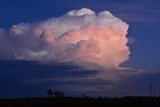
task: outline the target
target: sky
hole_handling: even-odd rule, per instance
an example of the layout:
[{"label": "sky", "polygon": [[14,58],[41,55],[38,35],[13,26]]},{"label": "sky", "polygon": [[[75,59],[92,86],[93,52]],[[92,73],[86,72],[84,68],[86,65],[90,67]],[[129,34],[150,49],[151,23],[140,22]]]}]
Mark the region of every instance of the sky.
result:
[{"label": "sky", "polygon": [[[75,95],[79,95],[83,93],[90,95],[102,95],[113,96],[136,95],[148,95],[148,84],[152,82],[154,87],[154,92],[159,95],[158,89],[160,89],[159,84],[159,78],[158,78],[160,70],[159,64],[160,62],[160,48],[159,50],[160,42],[159,43],[160,35],[159,29],[160,19],[160,0],[136,0],[132,1],[126,0],[70,0],[27,0],[0,0],[0,28],[7,29],[7,30],[13,28],[12,26],[21,23],[30,23],[39,26],[37,23],[42,22],[47,19],[58,17],[60,17],[66,13],[71,10],[78,10],[82,8],[87,8],[92,10],[96,13],[106,10],[116,17],[127,23],[129,26],[127,37],[129,41],[127,45],[131,54],[129,56],[129,60],[120,64],[121,67],[127,67],[127,69],[121,71],[123,72],[128,71],[124,75],[120,73],[116,74],[113,70],[109,70],[106,75],[107,79],[101,78],[93,78],[101,71],[96,69],[85,69],[74,64],[70,64],[66,65],[62,63],[43,63],[21,60],[23,61],[10,60],[12,59],[7,60],[1,59],[0,63],[0,80],[1,86],[0,93],[0,97],[13,97],[36,96],[43,96],[48,88],[52,88],[64,91],[70,95],[73,91]],[[1,51],[7,50],[8,46],[6,49],[1,48]],[[9,39],[11,40],[10,45],[14,39]],[[112,78],[121,78],[117,80]],[[11,91],[9,93],[5,94],[7,91]],[[20,47],[16,46],[15,50]],[[0,57],[2,58],[3,54],[2,53]],[[0,47],[5,47],[6,45],[2,46]],[[53,48],[57,50],[59,48]],[[32,69],[26,69],[29,67]],[[137,73],[131,73],[135,71]],[[65,88],[67,90],[61,90]],[[105,89],[105,92],[101,91]],[[79,91],[84,90],[81,92]]]}]

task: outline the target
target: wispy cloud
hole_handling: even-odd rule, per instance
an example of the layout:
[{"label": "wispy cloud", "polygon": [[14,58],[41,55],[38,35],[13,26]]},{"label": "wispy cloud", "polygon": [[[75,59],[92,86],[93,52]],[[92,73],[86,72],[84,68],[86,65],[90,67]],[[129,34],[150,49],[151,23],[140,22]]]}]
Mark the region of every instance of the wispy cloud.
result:
[{"label": "wispy cloud", "polygon": [[[155,0],[156,1],[147,0],[143,0],[139,1],[135,0],[134,1],[122,2],[107,1],[109,2],[105,1],[99,1],[96,3],[92,5],[89,5],[93,8],[100,11],[104,10],[108,10],[112,12],[115,15],[130,23],[151,23],[160,22],[160,13],[159,8],[160,10],[159,6],[160,2]],[[101,6],[98,5],[101,4]]]}]

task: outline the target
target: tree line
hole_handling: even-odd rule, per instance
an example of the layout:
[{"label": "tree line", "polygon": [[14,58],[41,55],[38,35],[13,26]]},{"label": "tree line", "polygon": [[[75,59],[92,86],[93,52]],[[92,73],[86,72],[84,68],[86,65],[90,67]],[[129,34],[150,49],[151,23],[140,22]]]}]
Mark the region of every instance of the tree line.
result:
[{"label": "tree line", "polygon": [[50,98],[54,97],[55,98],[60,98],[64,97],[64,92],[56,90],[55,91],[52,89],[48,89],[47,92],[47,96]]}]

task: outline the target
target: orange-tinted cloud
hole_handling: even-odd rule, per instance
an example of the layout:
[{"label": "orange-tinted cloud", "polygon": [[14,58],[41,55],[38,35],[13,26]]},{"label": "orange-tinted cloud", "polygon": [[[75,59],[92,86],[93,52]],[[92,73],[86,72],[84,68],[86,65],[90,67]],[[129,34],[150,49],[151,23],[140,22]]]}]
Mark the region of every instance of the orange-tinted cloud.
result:
[{"label": "orange-tinted cloud", "polygon": [[6,46],[6,49],[0,47],[0,53],[2,57],[6,58],[10,58],[36,60],[53,60],[68,61],[72,61],[79,65],[86,67],[92,65],[83,63],[92,63],[103,67],[109,69],[115,69],[119,67],[119,65],[129,59],[129,53],[130,55],[129,47],[126,45],[128,41],[127,36],[126,38],[128,28],[128,24],[117,18],[107,11],[103,11],[97,14],[93,11],[89,9],[83,8],[79,10],[72,10],[60,17],[56,18],[49,19],[38,23],[28,24],[22,23],[17,25],[13,25],[13,26],[9,31],[5,30],[0,30],[0,45],[2,46]]}]

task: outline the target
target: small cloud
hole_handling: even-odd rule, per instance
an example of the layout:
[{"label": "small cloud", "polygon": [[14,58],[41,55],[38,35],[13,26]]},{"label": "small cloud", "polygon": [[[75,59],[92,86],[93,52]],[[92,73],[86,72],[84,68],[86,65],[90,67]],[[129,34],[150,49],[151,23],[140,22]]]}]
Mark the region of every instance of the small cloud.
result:
[{"label": "small cloud", "polygon": [[128,37],[128,44],[132,44],[136,43],[137,40],[133,37]]}]

